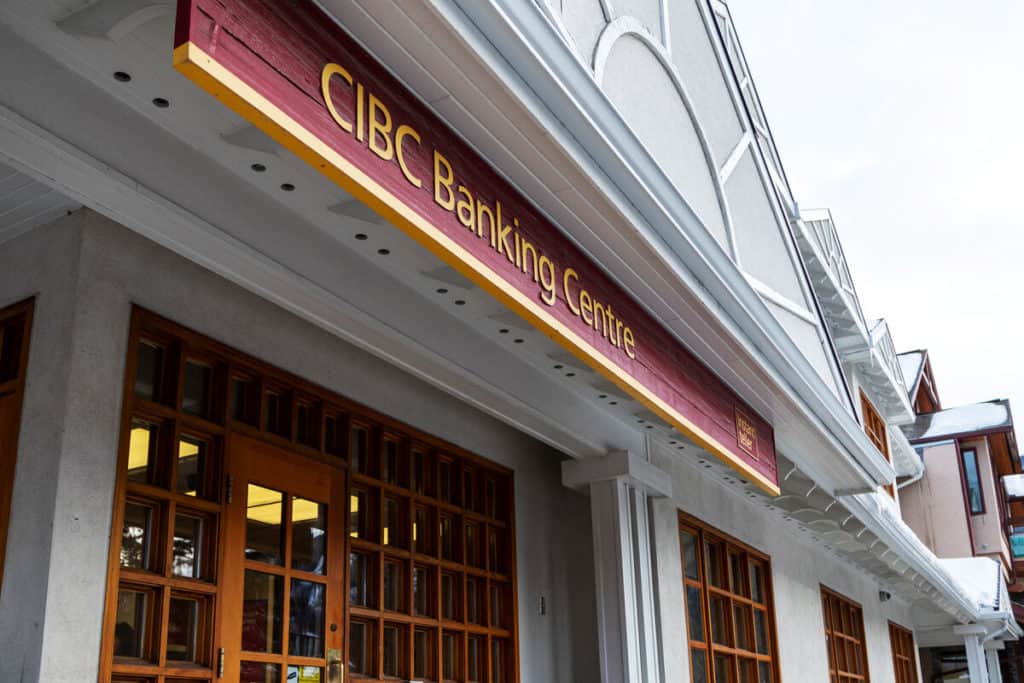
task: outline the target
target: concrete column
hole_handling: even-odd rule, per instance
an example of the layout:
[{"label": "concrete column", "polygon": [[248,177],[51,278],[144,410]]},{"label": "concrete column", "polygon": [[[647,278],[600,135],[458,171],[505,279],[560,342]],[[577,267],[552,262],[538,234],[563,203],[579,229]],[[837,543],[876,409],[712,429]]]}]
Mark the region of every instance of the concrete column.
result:
[{"label": "concrete column", "polygon": [[990,683],[989,673],[987,669],[984,645],[983,640],[986,634],[986,630],[984,626],[976,624],[969,624],[954,628],[954,633],[962,636],[964,640],[969,679],[973,683]]},{"label": "concrete column", "polygon": [[1005,648],[1003,641],[994,640],[983,643],[986,657],[988,675],[991,683],[1001,683],[1003,679],[1001,669],[999,658],[999,651]]},{"label": "concrete column", "polygon": [[660,653],[660,633],[656,611],[649,501],[652,497],[671,496],[671,477],[639,457],[624,451],[613,451],[604,457],[563,462],[563,485],[589,491],[591,501],[601,674],[602,683],[655,683],[661,680]]}]

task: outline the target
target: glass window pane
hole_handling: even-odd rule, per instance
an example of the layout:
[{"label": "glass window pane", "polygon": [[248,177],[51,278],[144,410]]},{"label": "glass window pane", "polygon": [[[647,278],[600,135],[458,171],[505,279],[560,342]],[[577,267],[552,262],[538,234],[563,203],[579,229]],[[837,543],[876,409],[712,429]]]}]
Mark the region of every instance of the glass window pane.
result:
[{"label": "glass window pane", "polygon": [[383,672],[385,676],[400,677],[404,675],[404,670],[401,666],[404,654],[403,639],[404,627],[394,624],[385,624],[383,631]]},{"label": "glass window pane", "polygon": [[127,502],[125,508],[120,555],[120,564],[124,567],[139,569],[148,569],[150,565],[150,547],[152,516],[153,511],[149,506]]},{"label": "glass window pane", "polygon": [[140,342],[137,350],[136,363],[136,377],[134,390],[136,395],[140,398],[153,401],[159,401],[162,387],[163,363],[164,355],[161,347],[144,342]]},{"label": "glass window pane", "polygon": [[491,683],[504,683],[506,679],[507,662],[505,661],[507,650],[504,642],[500,640],[495,639],[491,641]]},{"label": "glass window pane", "polygon": [[204,496],[203,488],[206,456],[206,443],[199,439],[185,436],[179,441],[178,454],[176,491],[193,496]]},{"label": "glass window pane", "polygon": [[482,579],[474,577],[466,576],[466,618],[468,622],[473,624],[484,625],[486,617],[485,608],[483,602],[485,594],[484,583]]},{"label": "glass window pane", "polygon": [[751,598],[756,602],[765,604],[764,581],[764,568],[760,562],[752,562],[750,565],[750,574]]},{"label": "glass window pane", "polygon": [[504,534],[500,529],[491,528],[488,532],[488,567],[491,572],[506,573],[505,556]]},{"label": "glass window pane", "polygon": [[319,583],[293,579],[291,585],[289,620],[289,656],[297,656],[322,658],[324,654],[324,630],[325,586]]},{"label": "glass window pane", "polygon": [[455,530],[454,532],[455,522],[450,516],[442,515],[440,522],[441,554],[443,559],[451,561],[456,560],[455,553]]},{"label": "glass window pane", "polygon": [[400,510],[400,504],[397,500],[390,498],[386,498],[384,502],[384,515],[383,536],[382,541],[384,545],[404,546],[404,536],[403,532],[404,526],[402,522]]},{"label": "glass window pane", "polygon": [[772,683],[771,667],[769,663],[765,662],[760,662],[758,672],[758,683]]},{"label": "glass window pane", "polygon": [[706,654],[705,650],[691,649],[691,662],[693,674],[693,683],[708,683],[708,676]]},{"label": "glass window pane", "polygon": [[767,615],[764,611],[758,610],[754,611],[755,639],[756,651],[760,654],[769,654],[768,628]]},{"label": "glass window pane", "polygon": [[477,567],[482,566],[480,554],[480,530],[478,524],[467,522],[465,525],[465,563]]},{"label": "glass window pane", "polygon": [[389,439],[384,441],[381,462],[381,479],[388,484],[398,484],[398,443]]},{"label": "glass window pane", "polygon": [[349,533],[352,538],[367,538],[368,530],[368,525],[367,523],[369,512],[367,501],[367,495],[364,491],[358,490],[354,490],[350,496],[350,508]]},{"label": "glass window pane", "polygon": [[166,656],[168,660],[190,662],[196,662],[196,641],[200,608],[198,600],[176,596],[172,596],[169,607]]},{"label": "glass window pane", "polygon": [[441,579],[441,614],[442,618],[453,620],[461,618],[457,613],[457,596],[459,592],[458,585],[458,577],[454,574],[450,572],[443,572]]},{"label": "glass window pane", "polygon": [[704,631],[702,601],[700,588],[687,585],[686,590],[687,616],[690,640],[698,642],[704,642]]},{"label": "glass window pane", "polygon": [[444,632],[441,637],[442,665],[442,680],[452,680],[457,677],[458,665],[458,648],[457,637],[454,633]]},{"label": "glass window pane", "polygon": [[360,553],[351,553],[350,558],[350,586],[349,601],[351,605],[360,606],[368,606],[369,602],[369,588],[368,584],[369,560],[367,556]]},{"label": "glass window pane", "polygon": [[404,593],[403,583],[403,566],[400,562],[394,561],[385,561],[383,578],[384,584],[384,609],[397,612],[403,610],[403,602],[402,597]]},{"label": "glass window pane", "polygon": [[508,626],[507,619],[507,611],[505,607],[506,602],[503,587],[500,583],[492,583],[490,587],[490,623],[492,627],[502,628]]},{"label": "glass window pane", "polygon": [[729,553],[729,561],[731,580],[731,592],[744,596],[749,596],[746,581],[742,556],[737,553]]},{"label": "glass window pane", "polygon": [[694,580],[699,580],[699,562],[697,540],[695,536],[687,532],[683,532],[682,537],[682,547],[686,578]]},{"label": "glass window pane", "polygon": [[184,514],[175,514],[175,522],[173,544],[172,573],[178,576],[197,578],[201,575],[201,561],[203,537],[203,519]]},{"label": "glass window pane", "polygon": [[321,683],[323,679],[323,672],[321,668],[312,666],[296,666],[290,665],[288,668],[288,683]]},{"label": "glass window pane", "polygon": [[258,382],[248,377],[234,377],[231,381],[231,412],[233,419],[252,425],[258,424],[259,410],[259,389]]},{"label": "glass window pane", "polygon": [[326,573],[326,543],[327,539],[326,518],[326,506],[317,502],[297,497],[292,497],[292,567],[298,570],[321,574]]},{"label": "glass window pane", "polygon": [[439,465],[440,469],[439,480],[439,496],[442,501],[448,503],[454,502],[452,495],[452,482],[453,462],[446,460],[442,460]]},{"label": "glass window pane", "polygon": [[719,596],[712,595],[710,598],[710,621],[712,641],[717,644],[731,645],[728,636],[726,600]]},{"label": "glass window pane", "polygon": [[413,530],[413,543],[415,552],[428,555],[433,555],[432,532],[433,527],[430,523],[430,516],[427,508],[417,507],[415,511]]},{"label": "glass window pane", "polygon": [[723,570],[722,548],[721,544],[706,542],[705,547],[706,579],[710,584],[720,588],[726,588],[725,581],[725,574]]},{"label": "glass window pane", "polygon": [[352,620],[350,624],[349,641],[349,669],[351,673],[367,675],[373,673],[372,654],[372,636],[370,626],[367,622]]},{"label": "glass window pane", "polygon": [[244,591],[242,637],[242,649],[253,652],[280,653],[282,644],[283,582],[282,577],[246,569],[244,577]]},{"label": "glass window pane", "polygon": [[467,680],[473,683],[479,683],[483,678],[485,670],[486,653],[484,637],[470,635],[467,641]]},{"label": "glass window pane", "polygon": [[240,683],[281,683],[281,669],[280,665],[254,662],[245,662],[241,662],[240,677]]},{"label": "glass window pane", "polygon": [[430,678],[433,674],[433,654],[436,641],[434,640],[432,632],[428,629],[417,627],[414,632],[413,678]]},{"label": "glass window pane", "polygon": [[714,656],[714,669],[715,683],[733,683],[734,679],[734,661],[731,656],[717,653]]},{"label": "glass window pane", "polygon": [[413,485],[414,491],[418,494],[423,494],[426,490],[426,455],[421,451],[417,451],[413,453]]},{"label": "glass window pane", "polygon": [[354,426],[351,430],[350,434],[349,453],[349,459],[352,470],[361,473],[367,473],[368,460],[367,445],[367,433],[365,429],[361,427]]},{"label": "glass window pane", "polygon": [[418,616],[433,616],[434,612],[433,605],[432,583],[433,579],[432,572],[428,569],[421,566],[416,566],[413,572],[413,584],[414,614]]},{"label": "glass window pane", "polygon": [[144,645],[149,636],[148,629],[150,600],[151,594],[145,591],[126,588],[119,588],[118,595],[114,647],[114,657],[142,658],[146,656],[146,649]]},{"label": "glass window pane", "polygon": [[745,660],[741,658],[738,662],[738,683],[757,683],[757,673],[756,662],[751,660]]},{"label": "glass window pane", "polygon": [[737,604],[733,605],[733,625],[735,638],[734,645],[737,648],[742,650],[751,651],[753,646],[751,641],[750,630],[751,610],[749,606]]},{"label": "glass window pane", "polygon": [[984,508],[978,463],[975,449],[964,449],[962,453],[971,514],[979,514],[984,512]]},{"label": "glass window pane", "polygon": [[133,421],[130,432],[127,476],[129,481],[141,483],[152,483],[151,472],[156,461],[158,442],[158,426],[139,421]]},{"label": "glass window pane", "polygon": [[280,565],[283,561],[283,493],[250,483],[247,488],[247,506],[246,559]]},{"label": "glass window pane", "polygon": [[208,366],[189,360],[185,365],[183,395],[182,412],[206,418],[210,416],[210,390],[212,371]]}]

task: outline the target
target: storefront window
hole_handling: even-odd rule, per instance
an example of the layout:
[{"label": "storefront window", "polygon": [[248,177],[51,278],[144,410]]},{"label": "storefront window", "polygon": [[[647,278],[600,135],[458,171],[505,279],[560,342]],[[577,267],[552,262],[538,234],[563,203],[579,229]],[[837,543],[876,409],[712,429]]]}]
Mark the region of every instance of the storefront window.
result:
[{"label": "storefront window", "polygon": [[775,667],[774,621],[769,558],[686,516],[682,516],[680,532],[687,622],[692,678],[693,683],[774,683],[777,679]]}]

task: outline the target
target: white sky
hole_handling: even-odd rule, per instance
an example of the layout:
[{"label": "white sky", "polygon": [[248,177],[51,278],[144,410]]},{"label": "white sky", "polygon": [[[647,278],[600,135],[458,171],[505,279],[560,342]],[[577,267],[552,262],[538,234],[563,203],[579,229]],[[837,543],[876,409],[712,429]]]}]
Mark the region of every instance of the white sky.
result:
[{"label": "white sky", "polygon": [[736,27],[797,201],[805,208],[831,208],[866,316],[887,318],[898,350],[928,348],[944,407],[1001,397],[1011,398],[1018,420],[1024,421],[1024,325],[1021,314],[1024,249],[1024,87],[1024,3],[1019,0],[728,0]]}]

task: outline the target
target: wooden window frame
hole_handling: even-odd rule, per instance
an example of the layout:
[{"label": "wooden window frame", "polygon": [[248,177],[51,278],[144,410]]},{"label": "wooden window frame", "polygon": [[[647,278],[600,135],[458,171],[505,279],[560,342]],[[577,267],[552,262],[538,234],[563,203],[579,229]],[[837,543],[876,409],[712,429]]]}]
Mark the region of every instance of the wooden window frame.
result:
[{"label": "wooden window frame", "polygon": [[[870,674],[862,605],[825,586],[821,585],[821,593],[826,645],[827,649],[830,681],[845,683],[855,681],[865,683],[870,683]],[[852,646],[861,664],[862,673],[858,673],[847,668],[839,669],[840,658],[837,646],[839,640]],[[838,630],[834,621],[834,606],[847,611],[845,616],[855,632],[848,633],[841,617]],[[844,648],[842,660],[848,658],[849,650]]]},{"label": "wooden window frame", "polygon": [[[766,662],[770,670],[770,680],[776,683],[780,680],[777,633],[771,565],[771,558],[758,550],[683,512],[679,512],[679,534],[684,592],[683,613],[685,622],[691,680],[694,680],[694,650],[704,652],[707,683],[731,683],[737,679],[737,667],[741,660],[757,667]],[[728,587],[724,588],[713,585],[708,576],[709,565],[707,551],[709,541],[722,549],[722,571]],[[725,629],[730,633],[725,644],[714,642],[712,623],[712,596],[725,602]],[[701,602],[699,610],[703,640],[693,640],[690,619],[691,610],[687,602],[688,589],[699,590]],[[737,609],[750,612],[746,628],[746,636],[752,649],[742,649],[735,647],[736,632],[734,622]],[[688,577],[684,534],[689,534],[696,539],[698,579]],[[729,681],[716,681],[714,667],[715,655],[723,655],[732,657],[732,673]],[[764,596],[762,602],[755,601],[750,583],[751,570],[756,566],[761,566]],[[768,653],[758,653],[755,614],[763,612]],[[733,592],[733,576],[731,560],[738,556],[742,567],[740,592]],[[756,669],[753,680],[758,680]]]},{"label": "wooden window frame", "polygon": [[[860,393],[863,428],[866,434],[878,450],[891,465],[892,461],[888,438],[888,427],[883,417],[861,388]],[[890,497],[895,498],[896,494],[895,485],[889,484],[884,487]]]},{"label": "wooden window frame", "polygon": [[[977,516],[986,514],[987,508],[982,479],[978,457],[978,448],[974,446],[959,449],[959,457],[966,499],[966,506],[971,516]],[[978,496],[981,509],[975,510],[971,498],[971,488],[970,479],[968,475],[968,470],[966,454],[969,452],[973,455],[974,471],[978,484]]]},{"label": "wooden window frame", "polygon": [[889,635],[893,658],[894,676],[894,683],[919,683],[917,664],[917,652],[912,631],[892,621],[888,621]]},{"label": "wooden window frame", "polygon": [[[24,393],[33,325],[34,299],[29,299],[0,309],[0,401],[9,404],[4,413],[0,411],[0,416],[5,414],[9,417],[0,423],[0,588],[3,581],[6,548],[14,488]],[[10,357],[11,349],[3,349],[6,330],[17,328],[17,346],[13,351],[15,357]],[[3,376],[5,372],[11,373],[8,377]]]},{"label": "wooden window frame", "polygon": [[[513,471],[405,424],[138,307],[133,307],[123,388],[123,408],[109,558],[99,679],[102,683],[113,678],[152,681],[175,678],[217,681],[211,622],[224,589],[219,544],[207,535],[208,562],[214,563],[203,579],[187,579],[171,575],[170,542],[176,505],[206,514],[215,533],[225,512],[228,484],[225,477],[226,444],[233,434],[255,439],[346,471],[345,505],[354,486],[369,493],[366,500],[376,505],[368,520],[369,539],[351,539],[349,508],[344,509],[345,580],[348,584],[348,558],[353,549],[370,555],[368,590],[374,593],[371,609],[344,603],[344,646],[347,650],[350,619],[374,625],[369,635],[377,676],[362,676],[346,671],[346,680],[400,680],[383,676],[383,626],[401,625],[405,630],[399,644],[407,658],[398,669],[411,675],[414,628],[429,628],[433,636],[432,679],[441,683],[442,633],[456,633],[456,678],[466,677],[469,639],[484,649],[477,654],[481,683],[491,681],[493,643],[500,643],[502,683],[519,681],[518,598]],[[163,614],[150,639],[148,662],[113,657],[119,586],[150,589]],[[207,666],[177,666],[166,661],[167,612],[171,591],[205,596],[207,612],[196,646]],[[461,539],[467,522],[479,529],[479,566],[465,564],[460,543],[456,561],[442,559],[438,527],[430,554],[417,553],[411,543],[415,507],[428,508],[427,524],[437,524],[443,511],[456,520],[456,537]],[[143,571],[120,566],[126,501],[154,506],[156,558],[160,571]],[[165,426],[171,451],[156,456],[173,464],[159,472],[161,482],[128,481],[128,466],[131,425],[139,418]],[[174,491],[178,437],[184,432],[206,438],[219,449],[211,457],[208,501]],[[479,577],[485,590],[479,601],[486,625],[441,618],[440,578],[443,570],[459,573],[463,592],[467,576]],[[135,395],[137,348],[144,339],[163,346],[164,366],[156,401]],[[206,418],[183,412],[184,366],[192,358],[213,368],[208,394],[211,407]],[[406,570],[402,585],[405,613],[383,610],[383,558],[394,559]],[[433,616],[413,616],[412,569],[416,566],[430,567],[436,584],[432,586]],[[397,545],[385,545],[380,532],[386,498],[401,500],[399,518],[406,522]],[[349,435],[353,425],[367,428],[366,473],[351,472]],[[379,459],[385,438],[399,443],[397,479],[393,484],[380,478]],[[441,458],[455,464],[457,490],[451,502],[441,501],[436,485]],[[421,452],[427,465],[423,492],[416,490],[411,453]],[[500,627],[491,626],[491,585],[499,586],[503,621]],[[268,422],[264,401],[269,390],[281,396],[281,410]],[[463,507],[465,481],[479,488],[473,509]],[[236,390],[241,392],[240,415],[233,414]],[[489,549],[492,533],[501,545],[493,555]],[[495,557],[503,561],[501,572],[490,566]],[[298,429],[300,409],[309,422]],[[456,602],[465,605],[464,592]]]}]

